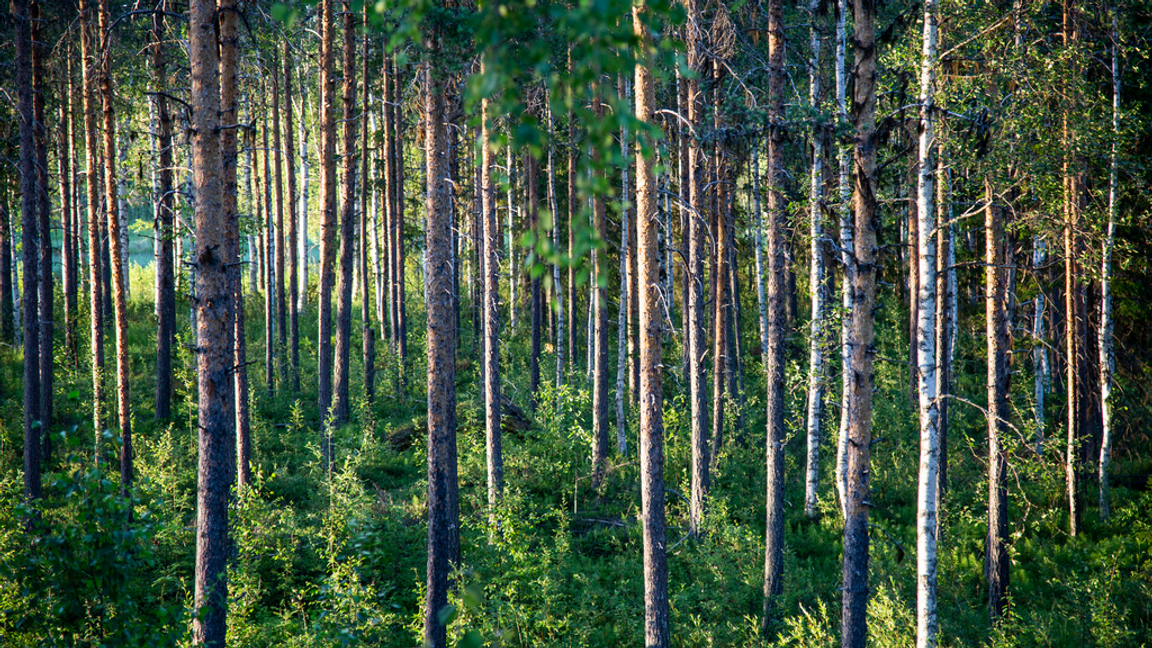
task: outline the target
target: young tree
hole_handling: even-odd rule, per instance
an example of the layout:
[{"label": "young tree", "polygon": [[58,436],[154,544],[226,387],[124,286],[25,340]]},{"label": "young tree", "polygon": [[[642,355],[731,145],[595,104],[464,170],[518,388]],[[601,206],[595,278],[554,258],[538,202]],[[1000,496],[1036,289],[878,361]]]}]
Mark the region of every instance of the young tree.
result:
[{"label": "young tree", "polygon": [[152,81],[154,85],[153,101],[157,124],[156,147],[158,153],[157,216],[158,253],[156,262],[158,307],[157,354],[157,381],[155,399],[155,416],[158,420],[171,418],[172,378],[172,346],[175,340],[176,312],[173,240],[175,236],[174,221],[172,117],[169,112],[167,92],[166,23],[165,15],[167,0],[157,0],[152,18]]},{"label": "young tree", "polygon": [[1098,471],[1099,483],[1098,509],[1101,520],[1108,520],[1110,516],[1109,487],[1109,469],[1112,446],[1112,409],[1112,385],[1115,362],[1113,343],[1114,318],[1111,287],[1112,277],[1112,259],[1115,242],[1115,225],[1117,213],[1118,167],[1117,142],[1120,136],[1120,94],[1121,80],[1119,62],[1119,42],[1117,9],[1113,6],[1111,21],[1112,136],[1109,169],[1108,213],[1103,250],[1101,281],[1101,314],[1099,336],[1100,374],[1100,396],[1102,408],[1102,431]]},{"label": "young tree", "polygon": [[[282,55],[285,102],[285,128],[284,133],[289,214],[287,221],[287,253],[289,332],[289,369],[291,376],[291,388],[293,395],[300,391],[299,322],[300,301],[297,297],[299,292],[300,236],[298,227],[299,203],[297,192],[297,185],[293,98],[292,87],[292,67],[294,59],[289,47],[289,43],[286,38],[283,43]],[[306,201],[303,208],[307,208]]]},{"label": "young tree", "polygon": [[[593,341],[594,351],[593,378],[593,440],[592,457],[594,486],[598,487],[608,466],[609,443],[608,382],[609,345],[608,300],[606,285],[607,272],[606,253],[603,249],[593,252],[593,275],[597,284],[589,288],[595,296]],[[602,239],[606,239],[607,222],[605,198],[598,193],[592,196],[593,226]],[[596,119],[604,119],[604,110],[598,82],[593,89],[592,107]],[[593,157],[599,159],[600,153],[593,151]],[[596,174],[603,176],[604,172],[600,169]]]}]

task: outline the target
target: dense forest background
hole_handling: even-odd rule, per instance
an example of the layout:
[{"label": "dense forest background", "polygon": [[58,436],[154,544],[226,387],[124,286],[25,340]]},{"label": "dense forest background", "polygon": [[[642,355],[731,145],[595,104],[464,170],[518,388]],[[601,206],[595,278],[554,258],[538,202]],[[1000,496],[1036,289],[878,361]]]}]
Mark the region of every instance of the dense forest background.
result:
[{"label": "dense forest background", "polygon": [[1152,641],[1152,222],[1149,217],[1152,6],[1136,1],[667,1],[351,2],[13,0],[1,15],[0,188],[0,644],[7,646],[414,646],[828,646],[1145,646]]}]

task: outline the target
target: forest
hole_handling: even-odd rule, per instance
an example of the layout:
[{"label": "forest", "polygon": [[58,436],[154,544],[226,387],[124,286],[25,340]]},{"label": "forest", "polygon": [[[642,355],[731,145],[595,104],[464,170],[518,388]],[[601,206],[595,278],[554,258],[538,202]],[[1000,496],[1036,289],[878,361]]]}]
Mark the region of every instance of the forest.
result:
[{"label": "forest", "polygon": [[1141,647],[1152,642],[1152,327],[1152,164],[1152,4],[1137,0],[210,0],[12,0],[0,17],[0,532],[0,646],[446,646]]}]

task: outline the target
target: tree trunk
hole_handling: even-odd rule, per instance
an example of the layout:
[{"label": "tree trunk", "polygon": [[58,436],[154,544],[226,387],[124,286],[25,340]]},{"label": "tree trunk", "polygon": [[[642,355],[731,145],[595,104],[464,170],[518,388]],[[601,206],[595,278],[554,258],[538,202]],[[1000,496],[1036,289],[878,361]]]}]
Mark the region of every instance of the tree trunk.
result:
[{"label": "tree trunk", "polygon": [[[630,323],[627,316],[632,299],[629,256],[631,256],[629,237],[631,228],[628,205],[629,184],[628,163],[629,135],[627,125],[621,127],[621,155],[625,162],[621,169],[622,187],[623,194],[620,225],[621,235],[619,253],[619,305],[617,323],[617,367],[615,405],[617,440],[618,451],[624,457],[627,453],[627,437],[625,404],[627,387],[629,334]],[[621,83],[624,96],[625,105],[631,104],[631,80],[622,80]]]},{"label": "tree trunk", "polygon": [[[422,101],[427,159],[426,235],[427,264],[425,274],[429,295],[427,325],[428,524],[427,581],[424,640],[432,648],[445,648],[446,630],[441,614],[446,606],[451,565],[459,556],[456,449],[455,338],[452,291],[451,217],[448,178],[447,141],[445,127],[443,78],[430,62],[423,65]],[[434,31],[427,36],[431,60],[439,59],[441,45],[439,32]]]},{"label": "tree trunk", "polygon": [[121,236],[121,218],[117,196],[116,141],[115,114],[111,81],[111,57],[106,54],[111,46],[109,29],[110,17],[108,0],[100,0],[98,15],[99,27],[106,39],[101,74],[101,87],[103,120],[104,184],[113,286],[116,356],[116,370],[118,422],[121,434],[121,491],[126,495],[132,481],[133,471],[129,384],[130,370],[128,362],[127,333],[127,281],[124,262],[127,252],[124,248]]},{"label": "tree trunk", "polygon": [[1003,440],[1008,427],[1009,404],[1007,399],[1009,374],[1008,355],[1010,348],[1007,312],[1004,307],[1007,297],[1006,273],[1003,268],[1009,262],[1003,222],[1000,208],[994,204],[994,193],[990,181],[985,180],[985,237],[986,241],[985,270],[987,361],[989,492],[988,535],[986,545],[985,570],[989,588],[989,613],[993,624],[1003,615],[1006,606],[1009,580],[1009,566],[1006,542],[1007,536],[1007,490],[1004,483],[1007,459]]},{"label": "tree trunk", "polygon": [[230,239],[237,237],[237,224],[224,209],[224,180],[221,144],[221,76],[235,75],[235,60],[219,56],[217,18],[223,23],[235,11],[220,12],[211,0],[191,0],[189,22],[193,122],[191,136],[196,226],[196,303],[199,444],[193,644],[221,648],[225,647],[227,598],[226,564],[229,553],[227,507],[232,482],[235,451],[231,417],[234,307],[228,279]]},{"label": "tree trunk", "polygon": [[[369,38],[364,35],[362,47],[362,61],[364,78],[362,84],[361,107],[361,167],[362,187],[360,191],[359,238],[359,265],[361,281],[361,320],[363,355],[364,395],[369,403],[373,402],[375,394],[375,336],[371,318],[371,294],[368,270],[369,243],[372,239],[369,234],[368,207],[370,194],[368,186],[370,180],[369,171],[370,155],[368,141],[369,87]],[[364,5],[363,21],[368,25],[368,6]]]},{"label": "tree trunk", "polygon": [[343,149],[342,153],[343,173],[340,231],[339,278],[335,354],[335,425],[342,425],[348,421],[350,410],[350,369],[353,284],[356,223],[356,173],[357,169],[356,142],[355,20],[355,15],[348,0],[343,0],[343,105],[342,127]]},{"label": "tree trunk", "polygon": [[7,206],[8,193],[5,187],[0,203],[0,341],[14,345],[16,332],[15,321],[15,307],[13,295],[13,252],[11,222],[11,215]]},{"label": "tree trunk", "polygon": [[76,368],[78,361],[76,332],[77,308],[77,256],[75,230],[75,192],[78,188],[72,183],[73,169],[73,121],[72,98],[73,93],[72,48],[68,47],[64,93],[59,108],[58,147],[59,155],[59,176],[61,203],[62,236],[61,275],[63,280],[65,349],[70,363]]},{"label": "tree trunk", "polygon": [[[665,519],[664,446],[662,391],[662,362],[661,333],[663,317],[657,232],[660,226],[657,211],[653,152],[646,152],[642,141],[637,141],[636,205],[638,280],[636,284],[639,309],[639,330],[640,372],[639,376],[641,489],[642,509],[645,618],[645,646],[652,648],[667,648],[670,643],[667,557]],[[646,61],[642,60],[635,68],[636,116],[640,122],[652,124],[655,105],[654,82]],[[641,5],[633,5],[633,26],[641,45],[640,56],[646,57],[651,47],[651,40],[641,19],[646,9]]]},{"label": "tree trunk", "polygon": [[859,0],[854,4],[855,49],[853,111],[854,141],[854,210],[855,218],[851,326],[846,344],[851,348],[846,378],[850,389],[846,483],[846,505],[843,559],[842,643],[845,648],[864,648],[867,636],[866,625],[869,532],[871,419],[874,381],[873,366],[873,348],[876,298],[877,236],[879,217],[876,207],[876,134],[875,115],[876,93],[876,43],[874,31],[876,8],[874,0]]},{"label": "tree trunk", "polygon": [[[807,414],[807,445],[804,513],[810,518],[815,517],[819,482],[819,468],[825,375],[824,358],[827,345],[827,304],[829,299],[824,258],[823,192],[822,123],[813,128],[810,173],[809,211],[810,227],[810,273],[809,277],[811,304]],[[810,26],[809,101],[814,110],[819,111],[820,82],[818,69],[820,52],[821,34],[816,23],[820,5],[819,0],[811,0],[808,5]]]},{"label": "tree trunk", "polygon": [[[847,491],[848,451],[852,401],[852,382],[850,378],[851,352],[852,311],[854,300],[854,237],[850,196],[850,161],[851,147],[842,143],[838,148],[838,167],[839,206],[837,210],[839,223],[840,261],[843,275],[841,281],[841,340],[840,349],[842,373],[841,396],[841,413],[838,432],[835,479],[842,513],[846,519],[848,510]],[[847,44],[846,16],[848,11],[847,0],[838,0],[836,4],[836,36],[835,75],[837,110],[841,123],[847,123],[849,119],[847,104],[848,73],[846,68]]]},{"label": "tree trunk", "polygon": [[55,357],[53,340],[54,318],[51,225],[51,208],[49,192],[48,137],[46,128],[44,60],[47,54],[46,38],[43,32],[42,2],[34,0],[31,7],[33,43],[32,56],[32,83],[35,90],[33,97],[34,127],[34,140],[36,159],[36,192],[38,248],[38,268],[37,272],[39,336],[38,351],[40,433],[42,437],[43,455],[40,460],[46,461],[50,454],[52,417],[53,374]]},{"label": "tree trunk", "polygon": [[1043,269],[1047,262],[1047,243],[1044,237],[1036,236],[1033,239],[1033,250],[1032,259],[1033,269],[1039,284],[1034,304],[1033,328],[1032,332],[1034,343],[1032,354],[1033,370],[1034,417],[1036,428],[1034,445],[1037,456],[1042,456],[1046,437],[1046,423],[1045,406],[1046,394],[1050,379],[1050,372],[1047,343],[1046,320],[1048,316],[1046,287],[1043,281]]},{"label": "tree trunk", "polygon": [[297,303],[297,310],[301,312],[305,311],[307,304],[307,294],[309,282],[309,271],[310,247],[308,237],[309,189],[309,136],[311,131],[307,125],[308,85],[302,77],[300,87],[300,136],[301,140],[300,153],[300,180],[299,219],[298,229],[299,237],[299,258],[298,263],[299,281],[298,292],[295,296]]},{"label": "tree trunk", "polygon": [[165,9],[167,0],[157,0],[152,20],[152,79],[155,89],[154,102],[158,128],[157,139],[159,183],[157,189],[159,254],[157,259],[158,309],[157,358],[157,382],[155,398],[155,415],[158,420],[171,418],[171,401],[173,389],[172,347],[175,341],[175,295],[173,239],[175,235],[174,220],[172,117],[169,112],[166,94],[168,86],[167,74]]},{"label": "tree trunk", "polygon": [[284,351],[287,344],[287,309],[285,304],[286,290],[285,269],[286,265],[283,178],[284,159],[282,145],[280,73],[277,57],[272,56],[271,64],[273,126],[271,155],[274,168],[275,239],[274,246],[274,256],[269,259],[270,266],[274,266],[275,286],[269,288],[269,292],[275,291],[277,342],[274,347],[274,354],[277,360],[278,370],[281,385],[287,383],[287,365]]},{"label": "tree trunk", "polygon": [[81,35],[83,93],[82,98],[82,111],[84,116],[89,249],[89,313],[91,341],[90,346],[93,389],[93,428],[95,432],[95,457],[99,462],[104,416],[103,407],[104,391],[103,370],[104,366],[103,291],[103,259],[101,254],[100,213],[101,205],[100,190],[102,175],[99,160],[99,142],[97,138],[96,117],[100,110],[96,103],[96,87],[98,72],[96,65],[96,52],[99,47],[99,40],[94,31],[90,0],[80,0],[80,10],[83,17]]},{"label": "tree trunk", "polygon": [[[286,295],[289,320],[289,369],[292,393],[297,394],[300,390],[299,378],[300,370],[299,347],[299,320],[300,302],[297,297],[299,290],[300,232],[298,225],[299,204],[297,190],[295,139],[293,109],[292,74],[293,58],[287,38],[283,43],[282,56],[284,85],[285,115],[284,143],[286,164],[288,209],[286,250],[288,290]],[[306,203],[302,206],[307,209]]]},{"label": "tree trunk", "polygon": [[[593,413],[593,431],[592,466],[594,487],[598,488],[608,466],[609,442],[609,396],[608,392],[609,334],[606,281],[607,275],[606,250],[602,248],[595,252],[593,259],[594,274],[596,285],[589,288],[595,295],[594,320]],[[597,192],[592,199],[594,227],[603,241],[607,239],[607,223],[605,198]],[[597,119],[603,119],[604,111],[599,89],[594,83],[593,92],[593,110]],[[599,151],[593,151],[593,156],[598,162],[602,156]],[[603,176],[603,170],[598,169],[594,173]]]},{"label": "tree trunk", "polygon": [[920,435],[920,458],[918,476],[917,545],[917,648],[936,648],[938,632],[937,609],[938,472],[940,452],[937,345],[937,248],[934,174],[936,170],[935,103],[938,32],[938,0],[925,0],[920,82],[919,127],[916,212],[917,220],[917,279],[918,293],[915,299],[918,365],[916,369]]},{"label": "tree trunk", "polygon": [[[555,302],[555,317],[556,327],[555,332],[556,386],[558,390],[564,383],[564,372],[566,349],[565,292],[561,279],[560,263],[552,264]],[[551,104],[551,96],[549,93],[546,103],[549,142],[547,178],[548,176],[549,207],[552,218],[553,249],[561,258],[565,251],[561,245],[559,213],[557,198],[555,160],[555,140],[554,117]]]},{"label": "tree trunk", "polygon": [[35,359],[39,358],[39,349],[37,295],[38,273],[37,257],[38,239],[36,154],[34,134],[35,128],[33,72],[34,47],[32,17],[28,0],[12,0],[11,9],[15,30],[17,109],[20,157],[19,162],[21,204],[23,289],[21,297],[24,363],[24,499],[31,505],[41,497],[40,412],[39,388],[40,368]]},{"label": "tree trunk", "polygon": [[766,404],[767,426],[766,453],[766,541],[765,546],[762,630],[767,631],[778,623],[778,601],[783,592],[784,501],[785,383],[786,272],[787,268],[785,233],[786,203],[782,190],[783,170],[785,78],[785,41],[782,0],[771,0],[768,6],[769,63],[768,67],[769,123],[767,156],[767,205],[769,218],[768,269],[768,351],[764,358],[766,369]]},{"label": "tree trunk", "polygon": [[490,140],[491,134],[488,102],[485,98],[481,106],[482,123],[481,140],[480,190],[482,195],[483,244],[482,248],[483,338],[483,394],[484,398],[487,458],[487,482],[489,537],[493,538],[498,531],[497,508],[502,500],[503,486],[503,473],[499,352],[499,330],[498,221],[495,185],[492,178],[494,158]]},{"label": "tree trunk", "polygon": [[529,271],[532,276],[530,286],[531,316],[530,384],[530,410],[536,412],[540,386],[540,365],[542,317],[541,285],[539,277],[531,266],[541,262],[535,250],[544,244],[541,239],[544,235],[539,219],[539,162],[529,151],[525,158],[525,165],[529,218],[529,230],[532,234],[535,248],[529,255]]},{"label": "tree trunk", "polygon": [[707,172],[700,136],[705,110],[699,79],[703,70],[705,54],[700,16],[701,10],[698,0],[686,0],[687,14],[688,65],[696,74],[689,77],[687,83],[687,107],[689,127],[688,160],[688,200],[687,295],[688,326],[685,335],[687,341],[691,410],[691,447],[692,456],[689,533],[699,536],[701,529],[709,484],[709,450],[707,425],[708,413],[704,364],[705,344],[705,323],[703,286],[704,278],[704,259],[707,253],[704,185]]},{"label": "tree trunk", "polygon": [[1112,109],[1112,133],[1114,138],[1111,147],[1109,177],[1108,215],[1103,252],[1101,283],[1101,317],[1099,334],[1100,394],[1102,410],[1102,433],[1098,466],[1099,486],[1099,514],[1102,521],[1108,521],[1110,514],[1108,473],[1112,444],[1112,384],[1115,362],[1113,343],[1113,305],[1111,288],[1112,274],[1112,258],[1115,241],[1115,224],[1117,213],[1118,171],[1117,142],[1120,136],[1120,94],[1119,41],[1117,11],[1113,6],[1111,28],[1112,54],[1111,66],[1113,98]]},{"label": "tree trunk", "polygon": [[[265,346],[264,368],[266,394],[270,399],[274,393],[275,377],[274,361],[275,357],[276,317],[276,283],[274,210],[272,157],[267,120],[265,118],[263,126],[263,216],[261,220],[261,235],[264,302]],[[277,94],[274,87],[271,94]],[[268,109],[264,106],[265,115]],[[277,142],[273,138],[272,145]]]},{"label": "tree trunk", "polygon": [[335,270],[337,213],[336,194],[336,128],[334,111],[335,97],[334,39],[333,0],[321,0],[320,7],[320,134],[321,236],[321,259],[319,296],[318,387],[318,405],[323,427],[322,457],[326,470],[331,470],[335,460],[332,444],[331,423],[333,399],[332,297],[336,275]]}]

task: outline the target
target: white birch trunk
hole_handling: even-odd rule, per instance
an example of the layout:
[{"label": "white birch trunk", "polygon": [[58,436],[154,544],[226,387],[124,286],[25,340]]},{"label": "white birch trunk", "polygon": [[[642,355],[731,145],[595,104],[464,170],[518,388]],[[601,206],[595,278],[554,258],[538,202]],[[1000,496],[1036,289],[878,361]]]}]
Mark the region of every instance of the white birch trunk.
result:
[{"label": "white birch trunk", "polygon": [[[810,173],[809,211],[810,221],[810,277],[811,315],[809,349],[809,373],[806,429],[807,442],[804,514],[811,519],[816,515],[824,389],[824,363],[827,293],[826,271],[822,249],[825,235],[822,220],[823,184],[822,180],[823,168],[820,143],[820,126],[813,128]],[[818,103],[820,90],[818,70],[820,47],[820,33],[815,27],[820,0],[809,0],[810,36],[809,83],[809,100],[813,110],[818,112]]]},{"label": "white birch trunk", "polygon": [[[851,326],[853,271],[852,252],[854,248],[852,215],[850,201],[849,147],[840,145],[838,155],[839,168],[838,181],[840,196],[839,220],[841,260],[844,276],[842,280],[841,299],[841,351],[842,373],[841,415],[837,441],[836,482],[842,513],[846,511],[848,429],[851,403],[848,373],[851,350],[849,343]],[[845,63],[847,48],[846,24],[847,0],[838,0],[836,7],[836,37],[835,76],[837,109],[840,122],[845,125],[848,121],[846,97],[847,87],[846,67]]]},{"label": "white birch trunk", "polygon": [[1102,435],[1099,462],[1099,514],[1102,521],[1110,518],[1108,473],[1112,442],[1112,409],[1111,396],[1114,367],[1113,332],[1113,309],[1111,288],[1112,266],[1117,210],[1118,171],[1117,154],[1117,140],[1119,136],[1120,119],[1119,110],[1121,77],[1119,67],[1117,10],[1113,7],[1111,29],[1112,51],[1111,67],[1113,96],[1112,109],[1112,128],[1113,140],[1111,146],[1109,180],[1108,217],[1103,252],[1101,284],[1101,318],[1099,342],[1102,416]]},{"label": "white birch trunk", "polygon": [[507,243],[509,266],[509,333],[514,334],[517,324],[517,285],[519,280],[517,258],[517,245],[514,222],[515,209],[514,198],[514,185],[515,181],[514,166],[515,160],[510,145],[506,149],[506,167],[508,183],[507,188]]},{"label": "white birch trunk", "polygon": [[917,648],[934,648],[937,644],[937,496],[940,441],[939,437],[936,362],[936,223],[934,181],[935,161],[934,116],[934,99],[937,57],[937,0],[925,0],[920,88],[919,163],[917,182],[918,254],[917,337],[920,438],[920,452],[917,523]]},{"label": "white birch trunk", "polygon": [[560,255],[561,244],[555,175],[554,117],[550,102],[551,98],[549,93],[546,100],[549,138],[548,162],[549,205],[552,221],[553,247],[559,260],[553,264],[553,275],[556,329],[555,333],[556,383],[557,389],[564,384],[564,363],[566,338],[564,300],[564,291],[561,286]]}]

